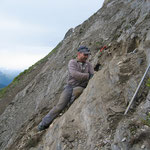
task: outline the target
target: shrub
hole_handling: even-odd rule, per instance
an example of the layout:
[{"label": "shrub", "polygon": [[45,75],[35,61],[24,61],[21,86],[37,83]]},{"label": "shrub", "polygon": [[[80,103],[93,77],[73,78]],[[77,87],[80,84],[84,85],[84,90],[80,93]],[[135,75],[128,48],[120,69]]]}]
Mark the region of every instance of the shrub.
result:
[{"label": "shrub", "polygon": [[149,78],[146,84],[149,88],[150,86],[150,78]]}]

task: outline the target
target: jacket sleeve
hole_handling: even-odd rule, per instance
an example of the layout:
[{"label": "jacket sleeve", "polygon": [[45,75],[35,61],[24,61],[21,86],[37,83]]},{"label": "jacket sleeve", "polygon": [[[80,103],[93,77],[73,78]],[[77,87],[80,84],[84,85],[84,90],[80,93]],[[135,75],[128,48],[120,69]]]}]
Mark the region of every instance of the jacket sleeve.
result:
[{"label": "jacket sleeve", "polygon": [[89,73],[82,73],[77,70],[77,65],[75,61],[71,60],[70,59],[68,66],[69,72],[73,78],[74,78],[79,81],[82,81],[89,80]]}]

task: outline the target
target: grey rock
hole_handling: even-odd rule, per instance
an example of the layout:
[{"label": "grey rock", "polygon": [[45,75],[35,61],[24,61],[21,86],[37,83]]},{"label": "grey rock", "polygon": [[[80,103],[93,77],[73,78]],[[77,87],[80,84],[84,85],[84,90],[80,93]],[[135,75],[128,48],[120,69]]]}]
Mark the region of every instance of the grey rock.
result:
[{"label": "grey rock", "polygon": [[[7,96],[0,99],[2,104],[6,101],[5,105],[1,105],[0,108],[3,107],[3,111],[0,117],[0,149],[3,150],[27,150],[25,149],[54,150],[56,149],[61,150],[91,150],[95,149],[108,150],[140,150],[142,145],[145,145],[145,149],[150,149],[149,141],[150,131],[146,126],[148,117],[148,112],[150,112],[150,96],[149,91],[146,86],[141,89],[137,98],[138,102],[133,105],[126,117],[123,113],[134,92],[150,61],[150,51],[149,47],[150,35],[150,21],[149,17],[150,11],[150,2],[146,0],[141,1],[137,0],[132,1],[126,0],[105,0],[103,7],[87,20],[73,30],[69,30],[64,39],[58,45],[53,52],[21,78],[15,89],[12,85]],[[64,111],[62,115],[55,119],[53,123],[47,130],[38,133],[36,129],[38,124],[47,112],[57,103],[67,79],[67,67],[69,60],[76,56],[77,48],[84,43],[91,49],[92,56],[90,60],[94,67],[97,65],[100,66],[95,72],[87,87],[81,95],[69,108]],[[108,48],[100,53],[100,48],[106,45]]]}]

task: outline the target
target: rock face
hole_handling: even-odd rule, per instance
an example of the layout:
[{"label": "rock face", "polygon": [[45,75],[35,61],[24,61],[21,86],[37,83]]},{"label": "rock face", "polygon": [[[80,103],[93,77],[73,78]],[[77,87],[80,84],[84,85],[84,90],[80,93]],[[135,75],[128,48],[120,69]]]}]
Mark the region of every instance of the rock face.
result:
[{"label": "rock face", "polygon": [[[71,150],[138,150],[142,149],[146,150],[150,150],[150,100],[150,95],[149,90],[145,85],[145,81],[139,91],[134,103],[125,117],[123,114],[137,87],[150,61],[150,1],[146,0],[141,1],[137,0],[106,0],[102,8],[82,24],[73,29],[71,29],[55,50],[40,67],[35,67],[25,78],[24,83],[24,87],[19,90],[9,99],[9,103],[3,112],[0,117],[0,150]],[[87,87],[78,99],[58,117],[46,131],[41,132],[37,132],[36,128],[38,124],[44,116],[58,101],[60,95],[66,82],[67,76],[67,67],[68,61],[76,56],[76,50],[78,46],[84,44],[90,48],[92,54],[90,60],[95,68],[95,72],[94,76],[90,81]],[[98,50],[106,44],[107,48],[101,52]],[[5,97],[0,100],[2,102],[7,99]],[[28,78],[26,77],[31,77],[27,83]]]}]

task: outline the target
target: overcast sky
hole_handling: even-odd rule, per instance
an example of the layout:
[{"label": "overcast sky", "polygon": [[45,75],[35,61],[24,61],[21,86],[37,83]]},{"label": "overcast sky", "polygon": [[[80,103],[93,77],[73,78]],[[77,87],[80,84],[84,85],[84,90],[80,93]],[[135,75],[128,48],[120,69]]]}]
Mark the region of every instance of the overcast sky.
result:
[{"label": "overcast sky", "polygon": [[65,34],[70,28],[75,27],[83,22],[96,12],[96,11],[100,9],[104,0],[45,0],[0,0],[0,68],[11,69],[15,69],[15,70],[19,69],[23,70],[26,69],[45,56],[62,40]]}]

